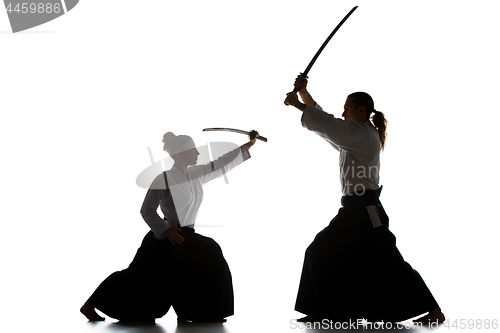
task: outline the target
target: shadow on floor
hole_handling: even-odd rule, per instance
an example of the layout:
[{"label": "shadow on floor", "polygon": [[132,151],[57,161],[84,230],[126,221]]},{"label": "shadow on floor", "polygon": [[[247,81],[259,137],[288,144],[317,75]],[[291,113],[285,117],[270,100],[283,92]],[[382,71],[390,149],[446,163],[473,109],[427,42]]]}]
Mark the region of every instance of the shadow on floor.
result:
[{"label": "shadow on floor", "polygon": [[179,323],[173,331],[169,325],[168,331],[162,324],[125,323],[118,322],[112,323],[103,323],[105,322],[93,323],[88,322],[88,324],[93,332],[98,333],[168,333],[196,333],[200,332],[207,333],[229,333],[229,331],[225,328],[223,323]]},{"label": "shadow on floor", "polygon": [[[237,333],[244,332],[250,327],[241,328],[227,327],[222,323],[180,323],[175,326],[165,326],[161,324],[144,324],[122,323],[118,322],[114,323],[89,323],[89,325],[93,325],[92,330],[93,333],[184,333]],[[392,324],[391,327],[387,326],[383,327],[374,324],[347,328],[336,327],[326,324],[316,323],[316,325],[299,323],[301,325],[292,325],[281,328],[289,332],[306,332],[310,333],[331,332],[352,332],[375,333],[391,332],[392,333],[418,333],[429,332],[429,328],[425,327],[410,326],[403,324]],[[262,325],[255,331],[266,331],[267,325]],[[276,327],[272,327],[271,331],[275,331]],[[253,325],[260,326],[255,321]]]}]

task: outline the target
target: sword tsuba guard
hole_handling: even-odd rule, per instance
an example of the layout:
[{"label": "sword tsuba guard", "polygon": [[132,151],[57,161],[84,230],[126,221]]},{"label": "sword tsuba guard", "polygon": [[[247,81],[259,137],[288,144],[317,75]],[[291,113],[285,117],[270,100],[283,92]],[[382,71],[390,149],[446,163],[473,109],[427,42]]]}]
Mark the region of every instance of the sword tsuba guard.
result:
[{"label": "sword tsuba guard", "polygon": [[254,130],[251,130],[249,134],[250,140],[255,140],[258,134],[258,132]]}]

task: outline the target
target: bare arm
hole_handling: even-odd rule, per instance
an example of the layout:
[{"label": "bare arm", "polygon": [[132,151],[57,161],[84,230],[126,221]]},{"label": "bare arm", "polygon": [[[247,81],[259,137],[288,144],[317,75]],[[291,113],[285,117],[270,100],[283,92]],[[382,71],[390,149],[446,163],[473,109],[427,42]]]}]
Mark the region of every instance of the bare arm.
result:
[{"label": "bare arm", "polygon": [[247,148],[250,149],[256,142],[256,137],[258,136],[258,132],[255,131],[251,131],[250,134],[250,141],[246,143]]}]

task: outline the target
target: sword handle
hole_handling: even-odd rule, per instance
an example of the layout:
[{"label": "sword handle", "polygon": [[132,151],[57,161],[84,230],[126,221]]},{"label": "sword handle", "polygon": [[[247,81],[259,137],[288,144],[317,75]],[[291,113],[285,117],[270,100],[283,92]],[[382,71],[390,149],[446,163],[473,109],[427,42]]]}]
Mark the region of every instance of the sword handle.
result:
[{"label": "sword handle", "polygon": [[[307,73],[308,72],[302,73],[301,71],[300,75],[305,77],[306,79],[308,78]],[[293,93],[297,93],[299,89],[300,88],[294,87],[293,92]]]},{"label": "sword handle", "polygon": [[254,130],[249,133],[249,136],[251,140],[258,139],[262,141],[267,142],[267,138],[264,137],[256,134],[259,133]]}]

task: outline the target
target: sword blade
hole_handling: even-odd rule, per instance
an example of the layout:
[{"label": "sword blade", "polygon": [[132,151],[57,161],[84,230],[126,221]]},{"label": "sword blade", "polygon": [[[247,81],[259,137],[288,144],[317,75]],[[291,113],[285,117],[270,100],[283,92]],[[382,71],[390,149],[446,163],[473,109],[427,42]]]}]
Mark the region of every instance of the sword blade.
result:
[{"label": "sword blade", "polygon": [[[205,131],[225,131],[238,133],[250,136],[250,132],[236,129],[228,128],[206,128],[202,130]],[[255,138],[266,142],[267,142],[267,138],[259,135]]]},{"label": "sword blade", "polygon": [[[319,49],[313,58],[310,62],[305,71],[301,73],[299,73],[307,78],[307,75],[319,56],[322,52],[323,50],[331,39],[339,29],[350,16],[358,7],[359,6],[354,6],[351,10],[342,20],[336,27],[328,37]],[[295,93],[299,90],[296,88],[294,88],[293,92]]]},{"label": "sword blade", "polygon": [[234,132],[242,134],[249,135],[249,133],[250,132],[241,130],[229,128],[206,128],[202,130],[205,131],[223,131]]}]

